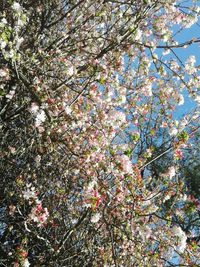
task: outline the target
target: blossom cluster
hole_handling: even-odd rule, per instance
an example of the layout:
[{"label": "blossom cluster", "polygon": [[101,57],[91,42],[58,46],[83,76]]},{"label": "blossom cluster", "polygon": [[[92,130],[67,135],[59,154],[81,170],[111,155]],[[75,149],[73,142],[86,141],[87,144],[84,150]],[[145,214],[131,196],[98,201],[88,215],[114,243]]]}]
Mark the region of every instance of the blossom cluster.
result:
[{"label": "blossom cluster", "polygon": [[42,205],[41,201],[38,198],[38,192],[35,191],[35,187],[31,186],[31,184],[28,184],[26,188],[23,192],[23,198],[26,200],[28,200],[30,205],[32,205],[32,207],[31,211],[29,215],[28,221],[33,221],[37,223],[38,227],[44,226],[47,222],[49,215],[47,208],[43,208]]}]

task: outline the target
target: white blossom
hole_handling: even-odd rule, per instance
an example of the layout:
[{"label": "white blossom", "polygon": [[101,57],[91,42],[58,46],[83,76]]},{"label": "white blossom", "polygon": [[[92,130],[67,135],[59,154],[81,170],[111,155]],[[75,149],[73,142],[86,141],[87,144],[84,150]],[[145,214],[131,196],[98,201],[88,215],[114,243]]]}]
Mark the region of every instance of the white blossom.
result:
[{"label": "white blossom", "polygon": [[36,127],[40,126],[44,121],[45,123],[46,117],[44,110],[40,110],[37,114],[35,121],[35,125]]},{"label": "white blossom", "polygon": [[119,105],[122,104],[126,103],[126,96],[125,95],[121,95],[119,98],[118,103]]},{"label": "white blossom", "polygon": [[200,95],[198,95],[195,97],[195,101],[199,104],[200,104]]},{"label": "white blossom", "polygon": [[68,76],[72,76],[74,74],[74,70],[73,66],[72,66],[68,68],[67,73]]},{"label": "white blossom", "polygon": [[30,104],[32,105],[31,106],[30,111],[34,114],[36,114],[39,110],[39,106],[34,102]]},{"label": "white blossom", "polygon": [[9,94],[6,95],[6,98],[10,99],[10,100],[14,97],[15,93],[14,89],[13,91],[12,89],[9,93]]},{"label": "white blossom", "polygon": [[136,41],[141,39],[142,35],[142,31],[138,29],[136,32],[136,34],[134,38]]},{"label": "white blossom", "polygon": [[164,56],[169,54],[170,52],[170,50],[169,49],[165,49],[162,54],[164,55]]},{"label": "white blossom", "polygon": [[177,135],[178,131],[178,129],[173,127],[173,129],[172,127],[169,131],[169,135],[171,136],[173,136]]},{"label": "white blossom", "polygon": [[65,109],[66,114],[69,114],[67,115],[71,114],[72,110],[70,106],[66,106]]},{"label": "white blossom", "polygon": [[91,181],[88,185],[87,188],[89,191],[92,190],[96,185],[97,187],[97,182],[95,180]]},{"label": "white blossom", "polygon": [[173,229],[173,231],[174,235],[178,237],[179,241],[177,249],[179,250],[179,252],[183,253],[186,247],[187,243],[187,237],[184,231],[178,226],[174,226]]},{"label": "white blossom", "polygon": [[29,185],[28,183],[27,188],[24,192],[23,190],[23,195],[24,199],[28,200],[31,199],[37,200],[37,194],[35,190],[35,187],[32,187],[30,183]]},{"label": "white blossom", "polygon": [[4,68],[5,69],[0,69],[0,77],[2,77],[2,78],[7,76],[8,74],[8,70]]},{"label": "white blossom", "polygon": [[171,180],[176,174],[176,170],[174,166],[171,166],[168,170],[166,174],[168,175]]},{"label": "white blossom", "polygon": [[186,64],[189,64],[190,66],[194,66],[195,62],[196,64],[196,59],[194,55],[190,55],[192,56],[189,56],[186,62]]},{"label": "white blossom", "polygon": [[1,44],[1,49],[4,49],[6,47],[7,43],[4,41],[2,41]]},{"label": "white blossom", "polygon": [[148,208],[148,212],[150,213],[154,213],[160,208],[154,204],[150,205]]},{"label": "white blossom", "polygon": [[141,227],[139,231],[139,232],[141,236],[144,241],[150,238],[151,234],[152,234],[152,230],[151,229],[148,225],[145,225]]},{"label": "white blossom", "polygon": [[170,195],[166,195],[163,200],[164,203],[172,197]]},{"label": "white blossom", "polygon": [[108,114],[108,121],[114,128],[118,128],[121,125],[126,122],[126,116],[124,112],[116,111],[118,110],[111,110]]},{"label": "white blossom", "polygon": [[4,17],[1,21],[1,23],[5,24],[3,25],[7,24],[7,21]]},{"label": "white blossom", "polygon": [[14,2],[12,6],[13,10],[17,11],[15,12],[19,12],[23,9],[22,8],[19,3],[15,2]]},{"label": "white blossom", "polygon": [[19,19],[18,20],[16,24],[18,29],[23,26],[25,22],[23,20]]},{"label": "white blossom", "polygon": [[95,213],[91,218],[91,222],[93,223],[97,223],[98,222],[100,218],[100,214],[99,213]]},{"label": "white blossom", "polygon": [[184,103],[184,97],[181,93],[179,96],[178,106],[179,105],[183,105]]},{"label": "white blossom", "polygon": [[124,173],[130,174],[134,171],[132,169],[132,165],[131,161],[127,155],[117,155],[116,158],[117,162],[119,162],[123,171],[124,171]]},{"label": "white blossom", "polygon": [[30,264],[27,258],[26,258],[23,264],[23,267],[29,267],[30,265]]},{"label": "white blossom", "polygon": [[18,50],[21,44],[24,40],[24,38],[22,36],[20,39],[19,37],[16,41],[16,47]]}]

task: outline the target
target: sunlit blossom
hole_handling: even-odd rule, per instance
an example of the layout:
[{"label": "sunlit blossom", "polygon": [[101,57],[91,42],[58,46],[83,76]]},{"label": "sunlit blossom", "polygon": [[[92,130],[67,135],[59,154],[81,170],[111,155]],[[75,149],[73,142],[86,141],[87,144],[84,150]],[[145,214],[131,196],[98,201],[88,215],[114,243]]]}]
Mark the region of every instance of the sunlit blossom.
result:
[{"label": "sunlit blossom", "polygon": [[173,230],[174,235],[178,237],[179,241],[178,242],[178,246],[177,248],[182,254],[186,248],[187,244],[187,236],[183,230],[182,230],[180,226],[175,226],[174,225]]},{"label": "sunlit blossom", "polygon": [[35,120],[35,125],[36,127],[40,126],[44,121],[45,123],[46,118],[46,114],[45,114],[44,110],[40,110],[37,114]]},{"label": "sunlit blossom", "polygon": [[18,11],[16,12],[20,12],[22,9],[22,8],[18,2],[14,2],[12,6],[13,10]]},{"label": "sunlit blossom", "polygon": [[181,93],[179,96],[178,106],[179,105],[183,105],[184,103],[184,97]]},{"label": "sunlit blossom", "polygon": [[92,215],[91,220],[92,223],[97,223],[98,222],[100,218],[100,214],[98,213],[94,213],[96,214]]},{"label": "sunlit blossom", "polygon": [[23,267],[29,267],[30,265],[30,263],[27,258],[24,260]]},{"label": "sunlit blossom", "polygon": [[173,136],[177,135],[178,131],[178,129],[174,127],[170,129],[169,132],[170,135]]},{"label": "sunlit blossom", "polygon": [[176,174],[176,168],[173,166],[169,167],[169,168],[166,173],[166,174],[171,180]]}]

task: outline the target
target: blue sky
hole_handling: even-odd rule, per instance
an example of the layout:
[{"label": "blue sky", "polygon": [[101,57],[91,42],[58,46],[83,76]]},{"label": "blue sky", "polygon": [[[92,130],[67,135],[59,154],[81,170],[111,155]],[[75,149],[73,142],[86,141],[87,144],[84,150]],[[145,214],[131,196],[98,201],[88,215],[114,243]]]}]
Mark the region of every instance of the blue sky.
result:
[{"label": "blue sky", "polygon": [[[191,45],[190,45],[186,48],[180,48],[174,49],[174,50],[178,56],[183,62],[183,64],[190,55],[194,55],[196,58],[196,65],[200,65],[200,43],[195,43]],[[175,38],[178,42],[179,44],[185,42],[194,38],[196,39],[200,39],[200,18],[197,23],[192,26],[191,28],[185,29],[176,35]],[[196,104],[192,99],[188,97],[188,95],[184,92],[185,103],[181,106],[178,106],[175,112],[174,117],[178,119],[193,109],[196,105]],[[200,6],[200,2],[199,0],[198,6]]]},{"label": "blue sky", "polygon": [[[200,65],[200,43],[196,43],[191,45],[186,48],[178,48],[174,50],[183,63],[185,62],[187,58],[191,55],[194,55],[196,58],[196,65]],[[194,38],[200,39],[200,18],[198,22],[198,23],[194,25],[190,28],[189,29],[185,29],[179,34],[177,34],[176,39],[179,43],[183,43]],[[180,106],[179,105],[175,111],[174,116],[175,119],[179,119],[185,114],[191,111],[196,107],[196,103],[190,98],[188,96],[186,92],[183,93],[185,100],[185,101],[184,105]],[[175,253],[172,258],[171,263],[179,265],[179,258],[178,254]]]}]

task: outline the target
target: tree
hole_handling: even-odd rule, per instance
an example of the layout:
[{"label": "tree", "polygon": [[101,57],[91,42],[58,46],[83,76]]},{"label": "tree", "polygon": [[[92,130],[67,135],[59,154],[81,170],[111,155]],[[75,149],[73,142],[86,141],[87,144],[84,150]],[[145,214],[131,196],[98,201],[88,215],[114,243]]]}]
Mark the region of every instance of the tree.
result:
[{"label": "tree", "polygon": [[[191,144],[193,136],[197,133],[198,125],[194,127],[199,115],[197,108],[190,114],[186,114],[179,122],[172,118],[177,105],[184,104],[184,98],[187,94],[199,104],[199,96],[197,90],[200,81],[199,70],[194,56],[190,55],[184,63],[175,50],[200,42],[199,38],[180,43],[176,42],[175,33],[190,27],[197,22],[199,13],[197,1],[156,1],[95,1],[89,0],[69,1],[59,0],[21,1],[17,2],[1,0],[0,44],[1,48],[0,60],[1,124],[1,222],[1,266],[168,266],[199,266],[198,226],[199,222],[199,201],[188,194],[186,179],[180,179],[180,167],[185,148]],[[185,226],[184,221],[188,220],[193,232]]]},{"label": "tree", "polygon": [[[200,198],[200,191],[199,176],[199,172],[200,168],[199,159],[197,155],[199,155],[199,148],[200,150],[198,139],[199,141],[199,131],[197,131],[190,141],[190,146],[186,148],[185,156],[181,163],[182,169],[182,175],[186,177],[186,183],[188,186],[188,188],[193,196],[198,199]],[[198,124],[192,126],[197,129],[198,129]]]}]

